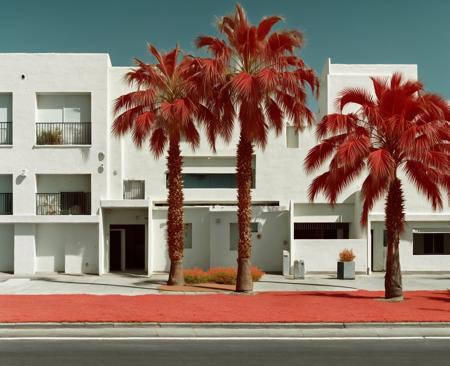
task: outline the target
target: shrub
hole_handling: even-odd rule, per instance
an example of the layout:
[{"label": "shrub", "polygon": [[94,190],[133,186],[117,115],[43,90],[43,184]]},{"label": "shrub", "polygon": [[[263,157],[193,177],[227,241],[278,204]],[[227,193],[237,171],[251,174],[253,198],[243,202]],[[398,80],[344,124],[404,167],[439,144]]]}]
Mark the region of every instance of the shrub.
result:
[{"label": "shrub", "polygon": [[212,282],[220,284],[235,284],[237,275],[236,269],[235,269],[231,267],[219,267],[217,268],[212,268],[208,271],[209,279]]},{"label": "shrub", "polygon": [[52,130],[41,131],[37,137],[37,144],[40,145],[57,145],[62,144],[63,140],[62,136],[62,132],[59,128]]},{"label": "shrub", "polygon": [[[187,269],[184,270],[184,279],[186,283],[193,284],[211,282],[219,284],[236,284],[237,272],[235,268],[231,267],[215,267],[217,268],[212,268],[206,272],[199,268]],[[252,267],[251,272],[252,278],[254,282],[258,281],[264,275],[263,271],[256,267]]]},{"label": "shrub", "polygon": [[350,262],[354,260],[356,256],[355,255],[352,249],[343,249],[339,254],[339,260],[342,262]]},{"label": "shrub", "polygon": [[251,273],[253,281],[255,282],[259,281],[261,277],[265,274],[263,271],[256,267],[252,267],[251,269]]},{"label": "shrub", "polygon": [[185,282],[190,284],[203,283],[208,282],[209,278],[208,273],[198,268],[194,268],[192,269],[185,269],[184,272],[184,278]]}]

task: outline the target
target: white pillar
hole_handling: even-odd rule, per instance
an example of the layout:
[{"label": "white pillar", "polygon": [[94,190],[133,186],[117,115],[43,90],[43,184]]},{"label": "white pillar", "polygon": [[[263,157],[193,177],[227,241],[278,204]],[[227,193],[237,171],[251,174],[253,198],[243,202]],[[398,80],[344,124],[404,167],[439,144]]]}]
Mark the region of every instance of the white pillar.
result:
[{"label": "white pillar", "polygon": [[105,243],[105,234],[103,218],[103,210],[101,206],[99,209],[98,237],[98,274],[102,276],[105,272],[105,249],[104,251]]},{"label": "white pillar", "polygon": [[146,257],[145,264],[147,271],[147,276],[151,276],[154,267],[153,258],[153,202],[151,198],[149,198],[148,201],[147,229],[146,236]]},{"label": "white pillar", "polygon": [[36,263],[35,228],[35,224],[15,224],[14,229],[14,274],[19,275],[25,275],[34,274],[36,269]]}]

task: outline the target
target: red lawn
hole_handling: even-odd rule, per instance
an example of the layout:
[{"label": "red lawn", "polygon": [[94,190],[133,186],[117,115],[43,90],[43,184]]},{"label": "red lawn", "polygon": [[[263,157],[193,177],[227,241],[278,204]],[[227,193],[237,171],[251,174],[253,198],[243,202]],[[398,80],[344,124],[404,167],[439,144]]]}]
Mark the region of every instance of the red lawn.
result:
[{"label": "red lawn", "polygon": [[425,321],[429,322],[450,321],[450,291],[423,291],[405,292],[405,301],[396,303],[379,301],[384,292],[355,291],[357,292],[291,292],[263,293],[252,295],[219,294],[211,295],[154,295],[132,296],[106,295],[0,295],[0,322],[194,322],[259,322],[263,323],[280,322],[410,322]]}]

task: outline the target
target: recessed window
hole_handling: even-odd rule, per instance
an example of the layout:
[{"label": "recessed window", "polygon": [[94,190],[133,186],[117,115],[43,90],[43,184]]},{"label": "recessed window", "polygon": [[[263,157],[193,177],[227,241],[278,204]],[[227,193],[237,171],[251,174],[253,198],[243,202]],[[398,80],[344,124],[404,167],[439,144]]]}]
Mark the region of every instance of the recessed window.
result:
[{"label": "recessed window", "polygon": [[[237,175],[234,173],[187,173],[182,175],[184,184],[184,188],[191,189],[196,189],[200,188],[207,189],[233,189],[237,188]],[[252,188],[255,188],[255,173],[253,170],[252,181]],[[168,189],[168,173],[166,176],[166,186]]]},{"label": "recessed window", "polygon": [[124,180],[123,185],[123,199],[144,199],[145,197],[145,181],[143,180]]},{"label": "recessed window", "polygon": [[349,223],[294,223],[294,239],[349,239]]},{"label": "recessed window", "polygon": [[12,93],[0,93],[0,145],[11,145],[12,143]]},{"label": "recessed window", "polygon": [[37,94],[37,111],[36,134],[36,145],[87,145],[91,144],[91,98],[90,94],[72,94],[68,93],[58,94],[45,94]]},{"label": "recessed window", "polygon": [[184,226],[183,235],[184,233],[184,249],[192,249],[192,223],[185,223]]},{"label": "recessed window", "polygon": [[413,255],[450,255],[450,233],[413,233]]},{"label": "recessed window", "polygon": [[286,125],[286,146],[289,148],[298,148],[299,146],[299,137],[298,130],[293,126]]}]

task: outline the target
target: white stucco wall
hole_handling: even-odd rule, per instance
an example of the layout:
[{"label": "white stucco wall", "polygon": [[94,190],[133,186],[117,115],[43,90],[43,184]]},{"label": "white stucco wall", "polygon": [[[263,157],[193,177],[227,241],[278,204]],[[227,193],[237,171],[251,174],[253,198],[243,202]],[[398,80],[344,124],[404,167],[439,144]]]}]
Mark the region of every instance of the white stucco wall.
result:
[{"label": "white stucco wall", "polygon": [[76,274],[85,273],[89,273],[93,274],[98,272],[98,224],[38,224],[36,227],[36,272],[62,272]]},{"label": "white stucco wall", "polygon": [[306,239],[304,240],[294,240],[292,245],[291,260],[291,266],[297,260],[303,260],[305,264],[305,269],[306,273],[317,272],[336,272],[339,254],[344,248],[352,249],[356,256],[355,261],[355,271],[366,273],[367,267],[367,251],[366,240],[360,239],[338,239],[334,240],[328,239]]}]

